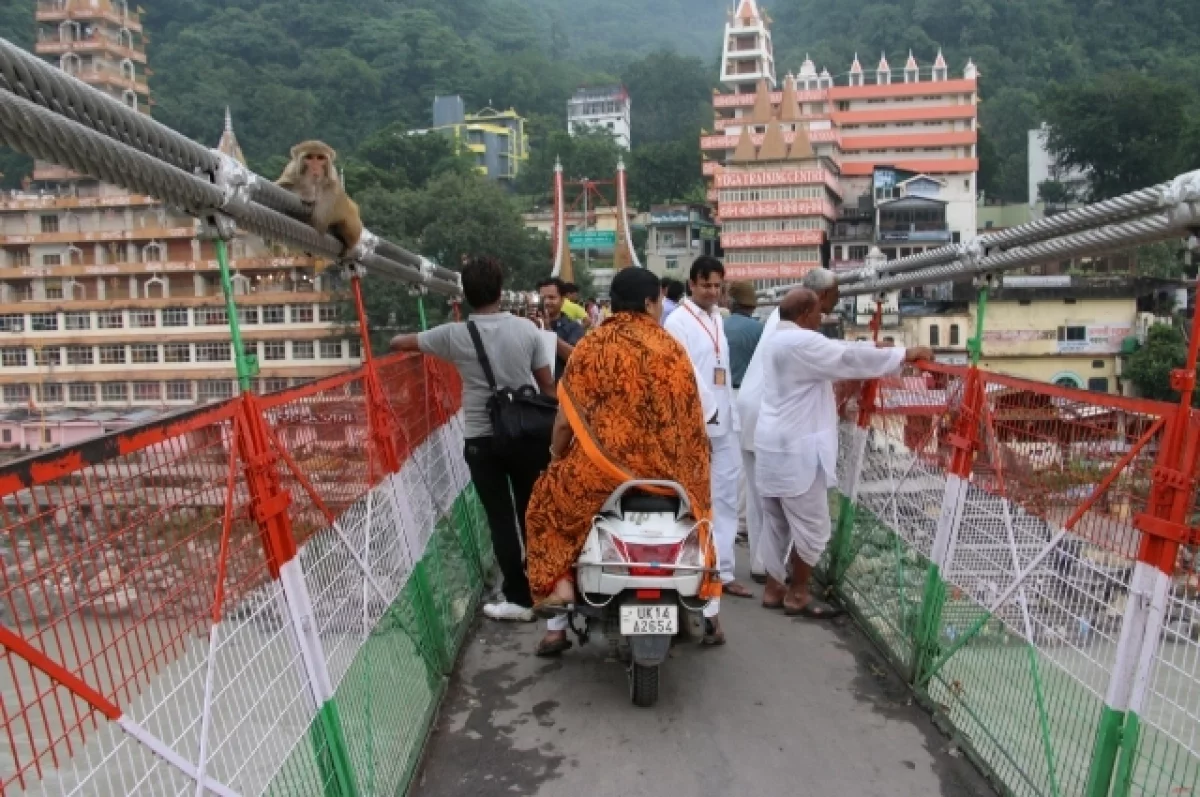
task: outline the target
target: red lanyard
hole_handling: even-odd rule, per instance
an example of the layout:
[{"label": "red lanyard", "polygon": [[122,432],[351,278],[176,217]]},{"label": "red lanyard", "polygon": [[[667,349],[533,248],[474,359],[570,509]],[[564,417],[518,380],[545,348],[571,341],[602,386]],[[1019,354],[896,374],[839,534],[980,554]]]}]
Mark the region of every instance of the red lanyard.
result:
[{"label": "red lanyard", "polygon": [[708,326],[691,308],[689,302],[685,301],[682,304],[683,308],[691,315],[704,330],[713,343],[718,363],[721,361],[721,355],[719,343],[720,338],[719,333],[719,329],[716,329],[717,324],[714,320],[714,330],[710,331]]}]

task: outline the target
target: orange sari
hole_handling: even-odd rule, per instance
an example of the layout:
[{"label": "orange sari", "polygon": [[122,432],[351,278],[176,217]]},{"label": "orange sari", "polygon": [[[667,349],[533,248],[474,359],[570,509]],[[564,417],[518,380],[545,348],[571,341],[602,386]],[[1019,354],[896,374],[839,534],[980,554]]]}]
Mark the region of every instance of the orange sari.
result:
[{"label": "orange sari", "polygon": [[[693,369],[684,349],[648,315],[617,312],[576,346],[558,388],[559,403],[576,437],[567,456],[551,464],[535,486],[526,516],[528,578],[535,602],[549,595],[559,580],[571,574],[599,508],[619,485],[631,479],[656,479],[676,481],[687,491],[695,519],[711,521],[710,448]],[[709,522],[700,525],[702,551],[707,551],[709,568],[716,568],[715,547],[711,544]],[[720,579],[715,575],[706,580],[702,597],[713,598],[720,596]]]}]

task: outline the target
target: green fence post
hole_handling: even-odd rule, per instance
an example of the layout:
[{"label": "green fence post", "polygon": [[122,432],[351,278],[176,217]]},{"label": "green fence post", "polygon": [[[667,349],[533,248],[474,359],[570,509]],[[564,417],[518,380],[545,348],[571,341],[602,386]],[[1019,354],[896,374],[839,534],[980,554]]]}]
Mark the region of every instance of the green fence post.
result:
[{"label": "green fence post", "polygon": [[244,351],[239,319],[233,291],[226,241],[218,236],[215,240],[215,248],[233,348],[235,367],[240,391],[244,393],[250,391],[250,380],[258,371],[257,357],[247,356]]}]

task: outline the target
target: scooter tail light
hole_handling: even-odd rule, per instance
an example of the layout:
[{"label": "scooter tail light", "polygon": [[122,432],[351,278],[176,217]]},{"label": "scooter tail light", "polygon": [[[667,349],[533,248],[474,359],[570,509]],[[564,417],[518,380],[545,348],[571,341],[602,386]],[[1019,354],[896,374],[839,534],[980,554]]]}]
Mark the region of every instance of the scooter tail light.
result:
[{"label": "scooter tail light", "polygon": [[703,567],[705,563],[704,553],[700,544],[699,527],[693,529],[681,545],[678,557],[674,564],[692,567]]},{"label": "scooter tail light", "polygon": [[629,561],[647,567],[631,567],[629,573],[633,576],[669,576],[673,574],[672,570],[660,566],[664,564],[676,564],[683,542],[670,544],[642,544],[626,543],[625,547],[629,555]]},{"label": "scooter tail light", "polygon": [[601,553],[601,563],[605,564],[622,563],[629,561],[628,553],[622,541],[606,529],[598,528],[598,537]]}]

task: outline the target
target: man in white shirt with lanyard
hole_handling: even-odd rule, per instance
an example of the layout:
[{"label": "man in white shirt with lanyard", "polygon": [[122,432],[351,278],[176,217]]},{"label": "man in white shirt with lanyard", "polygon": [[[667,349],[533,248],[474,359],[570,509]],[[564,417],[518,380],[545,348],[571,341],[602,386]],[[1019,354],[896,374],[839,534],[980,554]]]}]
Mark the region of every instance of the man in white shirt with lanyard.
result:
[{"label": "man in white shirt with lanyard", "polygon": [[733,394],[729,348],[718,303],[724,281],[725,268],[717,258],[702,256],[692,264],[689,281],[690,297],[684,299],[665,324],[665,329],[684,346],[694,367],[712,449],[711,472],[713,516],[713,535],[717,545],[724,593],[740,597],[754,597],[752,592],[734,579],[734,546],[738,522],[738,483],[741,467],[738,432],[740,428]]}]

